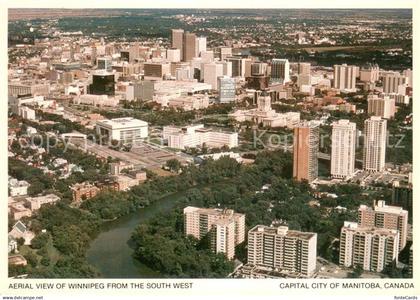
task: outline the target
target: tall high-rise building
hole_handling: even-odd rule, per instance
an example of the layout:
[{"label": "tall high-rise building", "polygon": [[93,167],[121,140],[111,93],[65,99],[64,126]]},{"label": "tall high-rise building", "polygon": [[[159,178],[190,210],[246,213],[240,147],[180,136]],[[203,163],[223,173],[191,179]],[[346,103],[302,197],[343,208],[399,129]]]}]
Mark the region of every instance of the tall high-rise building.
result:
[{"label": "tall high-rise building", "polygon": [[341,65],[334,65],[334,83],[333,87],[336,89],[343,90],[354,91],[356,86],[356,79],[358,72],[359,68],[357,66],[353,66],[345,64]]},{"label": "tall high-rise building", "polygon": [[312,64],[308,63],[299,62],[298,65],[298,74],[301,75],[310,75],[311,73],[311,65]]},{"label": "tall high-rise building", "polygon": [[277,269],[300,274],[305,277],[311,277],[314,273],[316,268],[317,244],[317,233],[303,232],[293,230],[289,230],[287,226],[270,227],[262,225],[257,225],[248,232],[248,264]]},{"label": "tall high-rise building", "polygon": [[394,117],[395,113],[395,98],[392,98],[388,96],[379,97],[376,95],[372,95],[368,97],[368,113],[380,117],[387,119],[390,119]]},{"label": "tall high-rise building", "polygon": [[186,61],[191,61],[194,57],[198,57],[197,46],[197,38],[195,33],[185,32],[183,36],[183,43],[184,41],[183,48],[183,60]]},{"label": "tall high-rise building", "polygon": [[228,57],[227,60],[228,61],[232,63],[232,77],[245,77],[245,59],[244,59],[241,57]]},{"label": "tall high-rise building", "polygon": [[188,206],[189,207],[184,208],[184,230],[186,236],[191,235],[198,239],[202,238],[208,234],[210,234],[211,248],[215,253],[224,253],[228,259],[233,259],[235,254],[235,246],[245,241],[245,215],[237,213],[230,209],[223,209],[200,208]]},{"label": "tall high-rise building", "polygon": [[290,81],[289,72],[290,74],[290,65],[288,60],[286,59],[273,59],[271,65],[271,80],[274,82],[278,82],[282,83],[282,84]]},{"label": "tall high-rise building", "polygon": [[110,72],[112,71],[112,58],[108,57],[99,57],[101,58],[97,58],[97,69],[100,70],[104,70]]},{"label": "tall high-rise building", "polygon": [[167,49],[166,53],[166,57],[168,61],[173,63],[180,62],[181,60],[181,53],[180,49],[174,48],[169,48],[171,49]]},{"label": "tall high-rise building", "polygon": [[207,83],[211,85],[213,90],[218,90],[218,77],[223,76],[223,66],[222,64],[213,62],[214,63],[204,64],[203,69],[203,73],[204,83]]},{"label": "tall high-rise building", "polygon": [[408,217],[408,212],[401,207],[395,206],[389,206],[385,204],[385,201],[377,201],[377,204],[373,208],[365,205],[360,205],[358,212],[358,224],[363,227],[372,227],[390,229],[399,231],[399,251],[403,250],[406,244],[407,239]]},{"label": "tall high-rise building", "polygon": [[267,73],[267,63],[257,62],[251,64],[251,76],[265,76]]},{"label": "tall high-rise building", "polygon": [[233,102],[235,101],[236,89],[235,81],[233,78],[226,76],[222,76],[218,77],[218,83],[219,99],[220,103],[228,103]]},{"label": "tall high-rise building", "polygon": [[408,211],[410,220],[412,218],[413,208],[413,189],[412,184],[407,184],[401,183],[398,181],[394,181],[393,184],[392,195],[391,204],[395,206],[399,206]]},{"label": "tall high-rise building", "polygon": [[203,36],[199,36],[201,37],[197,37],[196,42],[197,46],[196,44],[197,52],[198,56],[202,54],[200,53],[203,52],[207,51],[207,38]]},{"label": "tall high-rise building", "polygon": [[356,124],[347,120],[340,120],[332,124],[332,130],[331,163],[331,173],[332,177],[341,178],[345,178],[352,175],[354,173],[355,157],[356,135]]},{"label": "tall high-rise building", "polygon": [[407,85],[408,81],[406,76],[402,75],[398,72],[387,72],[382,75],[383,91],[385,93],[390,93],[405,94],[405,89]]},{"label": "tall high-rise building", "polygon": [[114,95],[115,93],[115,77],[113,73],[107,72],[103,70],[100,70],[95,72],[92,76],[92,84],[89,85],[89,92],[90,94],[101,95]]},{"label": "tall high-rise building", "polygon": [[220,60],[222,61],[227,59],[227,58],[232,56],[232,48],[230,47],[220,47]]},{"label": "tall high-rise building", "polygon": [[180,50],[181,61],[182,60],[184,60],[183,54],[184,52],[183,48],[184,40],[183,42],[184,30],[182,29],[172,29],[171,32],[171,44],[172,48],[175,48]]},{"label": "tall high-rise building", "polygon": [[340,265],[347,267],[353,267],[360,266],[366,271],[381,272],[387,266],[398,260],[398,242],[399,234],[397,230],[369,227],[363,227],[354,222],[344,222],[344,225],[341,230],[340,241],[340,250],[339,261]]},{"label": "tall high-rise building", "polygon": [[363,168],[369,171],[378,172],[384,170],[385,166],[386,145],[387,133],[387,122],[385,119],[381,119],[380,117],[373,116],[369,119],[365,120],[364,125]]},{"label": "tall high-rise building", "polygon": [[375,82],[379,80],[379,66],[376,64],[369,64],[365,66],[363,66],[360,70],[360,80],[365,82],[369,82],[371,83]]},{"label": "tall high-rise building", "polygon": [[413,71],[411,69],[407,69],[403,71],[403,77],[404,75],[407,79],[407,81],[406,82],[408,87],[413,87]]},{"label": "tall high-rise building", "polygon": [[293,160],[293,177],[297,180],[306,180],[310,182],[314,180],[318,177],[318,162],[319,140],[319,126],[313,122],[308,122],[306,121],[301,123],[294,128]]}]

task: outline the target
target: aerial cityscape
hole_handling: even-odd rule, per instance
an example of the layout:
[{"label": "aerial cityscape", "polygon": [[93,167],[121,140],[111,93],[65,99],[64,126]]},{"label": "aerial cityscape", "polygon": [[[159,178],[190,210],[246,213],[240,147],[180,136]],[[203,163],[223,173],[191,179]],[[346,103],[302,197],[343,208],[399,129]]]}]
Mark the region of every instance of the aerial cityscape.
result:
[{"label": "aerial cityscape", "polygon": [[10,278],[317,278],[413,278],[413,164],[412,141],[413,104],[412,9],[8,9],[8,273]]}]

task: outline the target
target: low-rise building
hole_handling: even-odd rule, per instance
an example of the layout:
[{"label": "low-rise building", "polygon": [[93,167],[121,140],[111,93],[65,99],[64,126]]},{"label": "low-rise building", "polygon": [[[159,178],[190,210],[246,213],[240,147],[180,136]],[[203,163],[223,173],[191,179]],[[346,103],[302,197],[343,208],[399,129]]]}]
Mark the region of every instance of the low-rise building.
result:
[{"label": "low-rise building", "polygon": [[82,200],[86,200],[96,196],[99,193],[100,189],[91,183],[85,182],[82,183],[77,183],[71,186],[70,189],[72,190],[73,202],[81,202]]},{"label": "low-rise building", "polygon": [[42,205],[51,203],[53,204],[60,200],[60,199],[57,195],[53,194],[48,194],[46,195],[34,197],[27,197],[26,200],[27,201],[32,212],[37,210],[41,208]]},{"label": "low-rise building", "polygon": [[136,119],[129,117],[124,118],[119,118],[108,120],[101,120],[96,122],[96,132],[102,137],[106,137],[111,140],[114,140],[125,143],[135,143],[140,141],[148,136],[148,123],[141,120]]},{"label": "low-rise building", "polygon": [[8,182],[9,188],[9,192],[11,197],[27,195],[28,186],[29,188],[30,184],[26,181],[22,180],[18,180],[9,176],[9,184]]},{"label": "low-rise building", "polygon": [[193,148],[205,145],[209,147],[221,147],[226,146],[230,148],[237,147],[238,145],[238,133],[234,132],[220,132],[209,129],[204,128],[203,123],[198,125],[184,127],[168,126],[163,127],[163,139],[168,141],[168,147],[179,149],[184,149],[187,147]]}]

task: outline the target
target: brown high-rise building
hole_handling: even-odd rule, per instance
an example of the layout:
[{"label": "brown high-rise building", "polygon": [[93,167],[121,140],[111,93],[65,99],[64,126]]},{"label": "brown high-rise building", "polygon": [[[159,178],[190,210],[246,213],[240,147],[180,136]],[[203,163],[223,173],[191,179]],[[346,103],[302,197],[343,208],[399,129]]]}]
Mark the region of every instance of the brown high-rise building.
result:
[{"label": "brown high-rise building", "polygon": [[390,229],[399,231],[399,251],[403,250],[406,244],[407,238],[408,216],[408,212],[401,207],[395,206],[389,206],[385,204],[385,201],[377,201],[377,204],[372,208],[365,205],[360,205],[358,212],[358,225],[365,227],[372,227]]},{"label": "brown high-rise building", "polygon": [[297,181],[306,180],[310,182],[316,179],[318,175],[318,162],[319,138],[319,129],[318,125],[312,122],[303,122],[294,128],[293,160],[293,176]]},{"label": "brown high-rise building", "polygon": [[183,61],[183,46],[184,30],[182,29],[172,29],[171,32],[172,35],[171,38],[172,45],[171,43],[172,48],[175,48],[180,50],[181,61],[182,59]]},{"label": "brown high-rise building", "polygon": [[183,42],[184,40],[183,47],[183,60],[186,61],[191,61],[192,59],[193,58],[198,56],[197,45],[197,39],[196,34],[188,32],[185,32],[183,36]]}]

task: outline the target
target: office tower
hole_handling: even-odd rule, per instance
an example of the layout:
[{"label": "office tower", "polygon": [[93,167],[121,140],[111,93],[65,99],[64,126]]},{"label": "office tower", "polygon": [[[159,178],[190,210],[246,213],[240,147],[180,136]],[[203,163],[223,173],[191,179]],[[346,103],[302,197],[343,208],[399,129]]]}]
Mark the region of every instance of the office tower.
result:
[{"label": "office tower", "polygon": [[218,77],[223,76],[223,65],[218,63],[214,63],[204,64],[203,69],[203,73],[204,83],[207,83],[211,85],[213,90],[217,90],[218,88]]},{"label": "office tower", "polygon": [[166,57],[169,62],[180,62],[181,60],[181,53],[180,49],[174,48],[170,48],[172,49],[167,49]]},{"label": "office tower", "polygon": [[256,62],[251,64],[251,76],[265,76],[267,73],[267,64],[265,63],[260,62]]},{"label": "office tower", "polygon": [[184,34],[184,30],[180,29],[172,29],[171,32],[171,47],[174,48],[179,49],[180,51],[181,60],[183,61],[184,59],[184,54],[183,45],[184,43],[183,38]]},{"label": "office tower", "polygon": [[196,42],[197,46],[196,44],[197,52],[197,56],[201,56],[201,52],[203,52],[207,51],[207,38],[203,36],[199,36],[201,37],[197,37]]},{"label": "office tower", "polygon": [[151,77],[162,78],[166,75],[170,75],[171,73],[171,65],[168,63],[145,63],[144,66],[144,76],[147,77]]},{"label": "office tower", "polygon": [[147,80],[143,81],[133,82],[133,98],[137,100],[146,101],[153,100],[154,90],[154,81]]},{"label": "office tower", "polygon": [[356,124],[347,120],[340,120],[332,124],[331,165],[331,173],[332,177],[339,178],[345,178],[352,175],[354,173],[355,157],[356,135]]},{"label": "office tower", "polygon": [[232,77],[232,62],[226,61],[221,61],[223,62],[218,62],[218,63],[223,65],[223,75],[225,76]]},{"label": "office tower", "polygon": [[92,46],[91,49],[91,65],[96,65],[97,54],[97,50],[96,46]]},{"label": "office tower", "polygon": [[214,52],[212,51],[202,51],[200,55],[201,55],[202,64],[203,63],[210,63],[214,61]]},{"label": "office tower", "polygon": [[125,61],[128,62],[130,61],[130,51],[126,50],[121,50],[120,53],[120,57],[121,61]]},{"label": "office tower", "polygon": [[352,66],[344,64],[342,65],[334,65],[334,83],[333,87],[336,89],[343,90],[354,91],[356,86],[356,79],[358,72],[358,67],[356,66]]},{"label": "office tower", "polygon": [[383,92],[386,93],[390,93],[405,94],[405,90],[408,81],[406,76],[402,75],[398,72],[388,72],[383,75],[382,79],[383,87]]},{"label": "office tower", "polygon": [[97,59],[97,69],[100,70],[104,70],[110,72],[112,71],[112,59],[109,57],[102,57]]},{"label": "office tower", "polygon": [[407,86],[412,88],[413,86],[413,71],[411,69],[407,69],[403,71],[403,77],[404,75],[407,79],[406,84],[407,82]]},{"label": "office tower", "polygon": [[89,86],[89,92],[90,94],[101,95],[114,95],[115,93],[115,83],[114,74],[104,71],[98,71],[92,75],[93,82]]},{"label": "office tower", "polygon": [[135,62],[133,61],[140,58],[140,46],[138,42],[134,43],[136,44],[130,46],[128,52],[129,50],[129,62]]},{"label": "office tower", "polygon": [[311,277],[314,273],[316,268],[317,238],[317,233],[303,232],[293,230],[289,230],[287,226],[270,227],[262,225],[257,225],[248,232],[248,264],[282,270],[299,274],[305,277]]},{"label": "office tower", "polygon": [[376,95],[371,95],[373,96],[368,96],[368,114],[372,114],[375,116],[381,117],[386,119],[390,119],[394,117],[395,113],[395,98],[391,98],[388,96],[379,97]]},{"label": "office tower", "polygon": [[361,81],[373,83],[379,80],[379,66],[376,64],[370,64],[363,66],[360,70],[360,79]]},{"label": "office tower", "polygon": [[312,64],[308,63],[299,62],[298,65],[298,74],[301,75],[310,75],[311,73],[311,65]]},{"label": "office tower", "polygon": [[220,47],[220,60],[223,61],[227,59],[227,58],[232,56],[232,48],[228,47]]},{"label": "office tower", "polygon": [[385,167],[386,142],[387,136],[387,121],[376,116],[372,116],[364,122],[364,137],[363,160],[363,168],[366,170],[376,172],[383,171]]},{"label": "office tower", "polygon": [[183,38],[183,43],[184,41],[183,48],[183,61],[191,61],[194,57],[198,57],[197,47],[196,40],[197,39],[196,34],[188,32],[185,32]]},{"label": "office tower", "polygon": [[368,227],[363,227],[354,222],[344,222],[344,225],[341,230],[340,241],[340,252],[339,261],[340,265],[347,267],[353,267],[360,266],[366,271],[381,272],[387,266],[398,260],[398,242],[399,234],[397,230]]},{"label": "office tower", "polygon": [[228,61],[232,63],[232,77],[244,77],[245,75],[245,59],[244,59],[240,57],[228,57],[227,60]]},{"label": "office tower", "polygon": [[209,233],[211,242],[211,249],[217,253],[224,253],[228,259],[233,259],[235,254],[235,246],[241,243],[245,240],[245,215],[237,213],[230,209],[223,209],[200,208],[188,206],[189,207],[184,208],[184,230],[186,236],[191,235],[198,239],[201,239]]},{"label": "office tower", "polygon": [[312,122],[306,122],[301,122],[301,123],[294,128],[293,160],[293,176],[297,181],[306,180],[310,182],[316,179],[318,175],[318,162],[319,138],[319,129],[318,125]]},{"label": "office tower", "polygon": [[278,82],[282,83],[282,84],[290,81],[289,75],[290,69],[289,61],[286,59],[274,59],[272,60],[271,69],[271,80],[274,82]]},{"label": "office tower", "polygon": [[234,102],[235,100],[236,90],[235,81],[233,78],[226,76],[219,76],[218,79],[219,100],[220,103],[227,103]]},{"label": "office tower", "polygon": [[407,239],[408,217],[408,212],[401,207],[395,206],[389,206],[385,204],[385,201],[378,201],[374,208],[364,205],[360,205],[358,212],[358,224],[363,227],[372,227],[390,229],[399,231],[399,251],[403,250],[406,244]]}]

